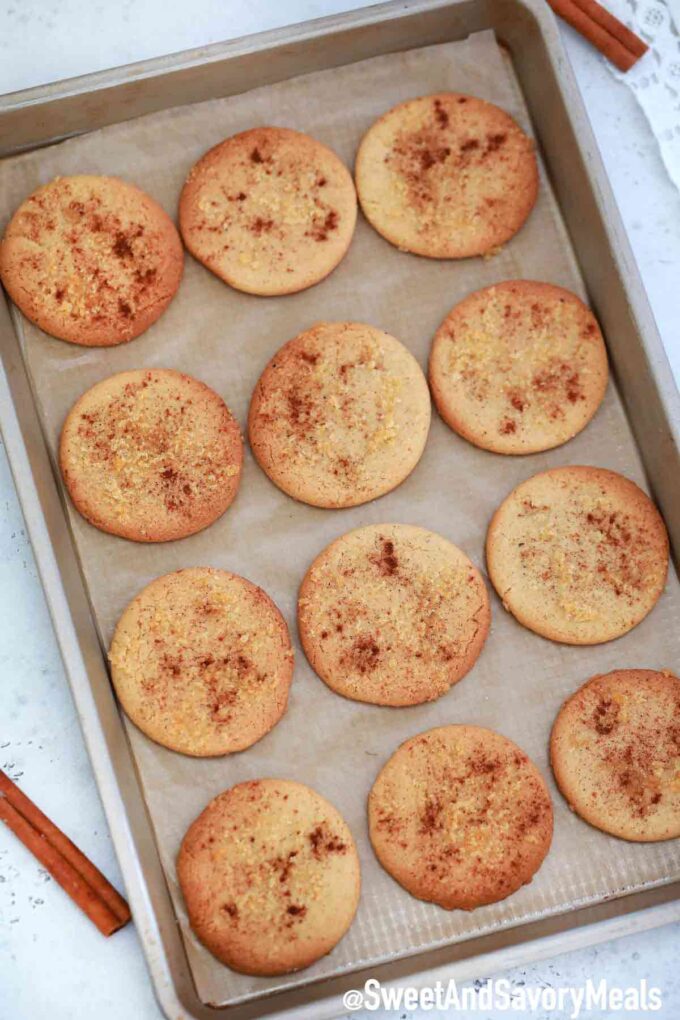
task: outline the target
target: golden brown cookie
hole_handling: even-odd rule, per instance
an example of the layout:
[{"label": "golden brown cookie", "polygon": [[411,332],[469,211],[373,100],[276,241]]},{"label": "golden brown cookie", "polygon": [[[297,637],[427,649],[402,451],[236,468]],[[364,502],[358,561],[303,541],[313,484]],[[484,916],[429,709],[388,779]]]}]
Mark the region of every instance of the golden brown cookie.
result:
[{"label": "golden brown cookie", "polygon": [[518,485],[498,508],[490,524],[486,544],[487,564],[490,578],[505,608],[523,625],[549,639],[570,644],[596,644],[617,638],[638,624],[650,612],[664,589],[668,564],[668,540],[663,520],[648,496],[627,478],[606,469],[587,466],[568,466],[543,472]]},{"label": "golden brown cookie", "polygon": [[263,590],[239,575],[204,567],[181,570],[155,579],[135,597],[122,614],[113,637],[109,655],[113,683],[122,706],[129,718],[151,739],[175,751],[194,756],[223,755],[248,748],[268,732],[284,715],[293,672],[293,653],[286,623],[274,603]]},{"label": "golden brown cookie", "polygon": [[402,250],[434,258],[459,258],[492,253],[520,229],[535,204],[538,186],[538,170],[532,142],[509,115],[497,107],[476,97],[452,93],[443,93],[412,99],[391,109],[372,125],[361,142],[356,159],[356,184],[362,209],[369,222],[382,236]]},{"label": "golden brown cookie", "polygon": [[183,270],[183,249],[175,226],[161,206],[134,185],[114,177],[81,175],[56,178],[30,195],[14,213],[0,245],[0,277],[9,295],[27,318],[55,337],[85,346],[112,346],[134,339],[159,318],[179,288]]},{"label": "golden brown cookie", "polygon": [[562,706],[552,730],[550,752],[556,782],[572,809],[593,826],[624,839],[645,842],[680,837],[680,679],[667,672],[627,668],[596,676],[579,688]]},{"label": "golden brown cookie", "polygon": [[180,198],[179,219],[183,239],[190,252],[220,278],[238,290],[260,295],[282,295],[304,290],[326,277],[344,257],[351,241],[356,221],[356,194],[350,173],[333,151],[307,135],[285,128],[263,127],[236,134],[207,152],[190,171]]},{"label": "golden brown cookie", "polygon": [[430,400],[428,386],[419,365],[407,349],[393,337],[373,327],[358,323],[319,323],[284,345],[267,365],[254,390],[249,413],[249,436],[252,450],[261,467],[278,487],[298,500],[316,506],[332,508],[353,506],[375,499],[396,487],[411,473],[422,455],[430,424]]},{"label": "golden brown cookie", "polygon": [[77,509],[92,524],[106,532],[137,541],[150,542],[167,541],[188,536],[212,524],[234,500],[239,485],[244,448],[238,426],[219,394],[194,378],[172,370],[152,369],[123,372],[112,376],[93,386],[77,401],[67,417],[62,431],[59,455],[63,479]]},{"label": "golden brown cookie", "polygon": [[360,862],[351,833],[340,813],[318,793],[301,783],[281,779],[266,779],[241,783],[216,797],[190,826],[179,852],[177,871],[191,925],[196,935],[217,958],[238,972],[260,975],[278,975],[305,968],[332,950],[350,927],[360,899]]},{"label": "golden brown cookie", "polygon": [[329,545],[314,561],[301,584],[298,607],[298,622],[302,646],[315,672],[336,692],[358,701],[395,706],[414,705],[441,697],[472,668],[483,647],[490,624],[489,598],[482,577],[465,554],[442,536],[418,527],[400,524],[371,525],[349,532]]},{"label": "golden brown cookie", "polygon": [[518,280],[499,283],[471,294],[453,308],[435,335],[429,362],[429,377],[435,403],[444,421],[464,438],[482,448],[501,454],[525,454],[549,449],[568,441],[588,424],[604,397],[608,375],[606,350],[596,318],[576,295],[559,287],[534,281]]},{"label": "golden brown cookie", "polygon": [[471,910],[506,898],[532,879],[549,850],[553,827],[553,812],[549,792],[539,770],[517,745],[494,731],[475,726],[451,725],[429,730],[404,742],[383,767],[369,795],[369,832],[374,851],[385,870],[413,896],[449,909]]}]

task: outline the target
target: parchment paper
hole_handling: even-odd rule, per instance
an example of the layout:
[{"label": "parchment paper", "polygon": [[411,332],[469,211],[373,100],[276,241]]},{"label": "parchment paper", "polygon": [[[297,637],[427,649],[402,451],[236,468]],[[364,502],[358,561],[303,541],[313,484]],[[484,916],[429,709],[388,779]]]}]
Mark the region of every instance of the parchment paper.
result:
[{"label": "parchment paper", "polygon": [[[548,642],[520,627],[493,596],[491,637],[473,671],[437,703],[393,710],[358,704],[335,695],[312,673],[299,646],[288,713],[272,733],[244,753],[210,761],[186,758],[158,747],[128,724],[130,738],[199,994],[207,1003],[229,1003],[343,971],[658,884],[680,877],[680,840],[650,845],[629,844],[594,830],[570,812],[552,783],[546,755],[550,726],[563,699],[591,675],[618,667],[679,668],[678,583],[674,573],[658,606],[640,626],[616,642],[593,648],[573,648]],[[54,340],[23,321],[24,349],[52,451],[66,412],[83,390],[116,371],[145,366],[175,367],[203,379],[220,392],[244,426],[250,393],[265,363],[280,345],[317,320],[357,320],[378,325],[406,343],[424,368],[433,332],[454,303],[472,290],[507,278],[537,278],[584,292],[569,242],[544,172],[537,206],[523,230],[494,259],[437,262],[398,252],[360,220],[349,254],[328,280],[302,294],[269,300],[234,292],[188,256],[181,291],[164,316],[143,337],[119,348],[88,350]],[[239,497],[220,521],[200,535],[166,545],[142,546],[102,534],[68,509],[103,643],[108,645],[115,622],[129,600],[154,577],[181,567],[207,564],[235,571],[264,587],[286,615],[294,639],[296,591],[308,564],[329,541],[350,529],[369,522],[409,522],[436,530],[463,548],[482,569],[485,529],[495,507],[518,482],[547,467],[572,463],[600,465],[619,471],[644,485],[644,473],[617,392],[612,384],[594,422],[570,444],[549,453],[514,459],[481,452],[454,434],[435,416],[425,454],[411,477],[394,492],[371,504],[339,512],[298,505],[272,485],[248,453]],[[238,781],[265,776],[287,776],[312,785],[341,809],[358,841],[363,872],[362,902],[352,929],[332,954],[301,974],[275,980],[239,976],[219,964],[190,934],[175,879],[174,859],[185,828],[214,795]],[[553,848],[533,883],[503,902],[468,913],[446,911],[411,898],[378,865],[367,841],[365,799],[381,766],[402,740],[430,727],[450,722],[471,722],[495,728],[516,741],[534,758],[550,782],[557,814]],[[5,218],[30,191],[55,175],[88,172],[120,175],[140,184],[174,215],[180,188],[191,165],[208,148],[233,132],[268,123],[305,130],[333,147],[350,166],[361,135],[379,114],[403,99],[444,89],[466,91],[498,103],[531,130],[512,66],[487,32],[460,42],[381,57],[228,98],[156,114],[13,159],[3,166],[0,199]]]}]

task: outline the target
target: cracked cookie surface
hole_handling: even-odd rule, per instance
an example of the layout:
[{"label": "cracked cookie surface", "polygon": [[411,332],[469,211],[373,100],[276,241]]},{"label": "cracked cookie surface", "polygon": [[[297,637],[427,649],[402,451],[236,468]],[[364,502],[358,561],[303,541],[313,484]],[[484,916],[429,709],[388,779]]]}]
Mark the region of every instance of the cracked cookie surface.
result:
[{"label": "cracked cookie surface", "polygon": [[487,533],[486,552],[489,576],[504,606],[524,626],[549,639],[570,644],[594,644],[615,639],[639,624],[655,605],[665,586],[669,555],[668,538],[663,520],[649,497],[628,478],[606,469],[587,466],[568,466],[539,473],[516,487],[495,512]]},{"label": "cracked cookie surface", "polygon": [[11,298],[29,319],[52,336],[84,346],[112,346],[132,340],[148,328],[165,310],[179,287],[183,270],[183,252],[180,238],[170,217],[152,198],[130,183],[114,177],[83,175],[57,178],[37,190],[23,202],[10,221],[0,247],[0,276]]},{"label": "cracked cookie surface", "polygon": [[298,624],[303,648],[313,669],[332,690],[355,700],[383,705],[402,706],[424,703],[442,696],[472,668],[482,650],[490,624],[489,600],[483,578],[465,554],[442,536],[418,527],[399,524],[382,524],[356,529],[333,542],[314,560],[301,585],[298,604]]},{"label": "cracked cookie surface", "polygon": [[284,715],[293,671],[293,653],[286,623],[274,603],[264,591],[243,577],[212,568],[190,568],[159,577],[141,591],[124,610],[114,634],[109,654],[114,688],[126,714],[150,739],[181,753],[196,756],[221,755],[243,750],[264,736]]},{"label": "cracked cookie surface", "polygon": [[176,868],[193,932],[219,960],[241,973],[274,976],[305,968],[332,950],[350,927],[358,905],[360,890],[360,869],[357,851],[349,828],[335,807],[312,789],[300,783],[281,779],[264,779],[240,783],[216,797],[189,828],[182,843]]}]

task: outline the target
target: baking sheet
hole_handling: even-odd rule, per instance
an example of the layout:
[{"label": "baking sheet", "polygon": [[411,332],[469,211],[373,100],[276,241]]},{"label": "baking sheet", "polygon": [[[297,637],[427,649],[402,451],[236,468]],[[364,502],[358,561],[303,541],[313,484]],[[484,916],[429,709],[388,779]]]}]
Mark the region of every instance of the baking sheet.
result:
[{"label": "baking sheet", "polygon": [[[492,631],[473,672],[437,703],[406,709],[378,708],[342,700],[312,674],[296,641],[296,669],[288,713],[271,734],[242,754],[215,760],[184,759],[151,743],[130,725],[128,731],[199,994],[206,1003],[226,1004],[595,901],[680,877],[680,841],[651,845],[626,844],[589,828],[569,812],[548,775],[546,737],[561,700],[591,674],[618,667],[678,668],[680,591],[674,572],[658,607],[637,629],[610,645],[584,649],[555,645],[519,627],[493,596]],[[204,379],[220,392],[244,426],[251,389],[268,359],[280,345],[317,320],[356,319],[384,328],[402,340],[425,367],[432,334],[452,305],[469,291],[505,278],[534,277],[584,292],[558,210],[543,172],[539,201],[525,228],[494,259],[439,263],[398,252],[360,220],[349,255],[327,281],[304,293],[274,300],[233,292],[190,258],[178,297],[155,326],[132,344],[108,350],[85,350],[53,340],[16,315],[25,355],[52,453],[67,410],[84,389],[115,371],[146,366],[174,367]],[[398,520],[431,528],[457,543],[482,568],[485,527],[494,509],[517,482],[546,467],[572,463],[597,464],[621,471],[644,485],[643,470],[616,390],[611,383],[603,407],[586,431],[560,450],[523,458],[505,458],[474,449],[435,418],[425,454],[413,475],[398,490],[367,506],[337,512],[298,505],[274,487],[247,454],[240,495],[225,516],[205,533],[165,546],[140,546],[100,533],[67,508],[102,640],[107,645],[116,621],[129,599],[156,575],[186,566],[208,564],[239,572],[265,588],[286,615],[294,640],[296,589],[310,561],[331,539],[360,524]],[[189,932],[174,875],[174,858],[185,828],[213,795],[236,782],[268,775],[288,776],[312,784],[344,813],[357,839],[363,867],[363,900],[351,931],[331,955],[297,976],[267,979],[238,976],[214,961]],[[523,746],[550,779],[557,814],[553,849],[533,883],[506,901],[468,914],[446,911],[414,900],[380,870],[367,841],[364,801],[380,766],[404,738],[445,722],[472,722],[496,728]],[[530,129],[516,79],[490,32],[458,42],[378,58],[263,88],[244,95],[164,112],[7,161],[0,175],[0,206],[5,221],[24,195],[57,174],[116,173],[140,184],[173,214],[184,177],[196,158],[223,137],[256,124],[274,123],[307,131],[330,145],[351,165],[360,136],[378,114],[402,99],[444,89],[467,91],[500,104]]]}]

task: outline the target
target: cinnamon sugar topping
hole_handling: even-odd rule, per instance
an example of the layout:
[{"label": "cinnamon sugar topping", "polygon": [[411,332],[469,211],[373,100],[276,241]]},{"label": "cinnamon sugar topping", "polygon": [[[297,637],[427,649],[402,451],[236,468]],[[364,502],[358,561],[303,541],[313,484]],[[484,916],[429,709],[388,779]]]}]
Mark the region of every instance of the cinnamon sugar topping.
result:
[{"label": "cinnamon sugar topping", "polygon": [[434,533],[407,525],[381,525],[361,528],[338,539],[316,558],[302,583],[297,617],[303,646],[314,669],[335,691],[357,700],[389,705],[415,704],[439,697],[465,675],[479,655],[487,633],[489,617],[488,599],[481,577],[461,551]]},{"label": "cinnamon sugar topping", "polygon": [[[306,966],[333,948],[351,923],[359,897],[359,863],[352,837],[342,817],[329,803],[308,787],[290,781],[268,779],[238,784],[212,801],[187,832],[178,858],[178,874],[194,931],[216,956],[239,971],[258,974],[280,974]],[[229,889],[229,899],[224,901],[224,890]]]},{"label": "cinnamon sugar topping", "polygon": [[603,398],[607,381],[607,360],[601,333],[590,311],[576,296],[560,288],[536,281],[507,281],[472,294],[455,306],[435,335],[430,361],[430,377],[437,406],[447,423],[467,439],[484,448],[500,453],[528,453],[551,448],[568,440],[588,423]]},{"label": "cinnamon sugar topping", "polygon": [[364,136],[357,155],[356,174],[360,201],[367,218],[380,233],[403,250],[438,258],[454,258],[491,253],[519,229],[534,204],[537,188],[537,169],[531,141],[504,111],[477,98],[445,93],[406,101],[383,115]]},{"label": "cinnamon sugar topping", "polygon": [[171,220],[159,205],[133,185],[112,177],[75,176],[58,178],[38,190],[26,200],[9,223],[0,251],[0,271],[4,284],[23,312],[42,328],[60,338],[88,346],[109,346],[135,338],[158,318],[178,289],[183,267],[182,245]]},{"label": "cinnamon sugar topping", "polygon": [[95,525],[107,531],[140,541],[162,541],[190,534],[212,522],[228,507],[237,492],[242,460],[242,445],[237,424],[218,395],[195,379],[167,370],[139,370],[110,377],[86,392],[69,414],[62,434],[60,459],[64,480],[78,509]]},{"label": "cinnamon sugar topping", "polygon": [[527,626],[552,639],[580,645],[609,640],[631,629],[650,611],[664,587],[668,561],[668,542],[663,521],[647,496],[629,480],[604,469],[568,466],[539,474],[520,485],[504,502],[493,519],[487,539],[487,558],[491,578],[505,605]]},{"label": "cinnamon sugar topping", "polygon": [[377,855],[386,870],[412,894],[445,907],[468,909],[502,899],[530,880],[548,850],[552,833],[552,805],[544,782],[535,766],[514,744],[494,732],[471,726],[448,726],[426,732],[403,743],[381,771],[369,797],[370,837]]},{"label": "cinnamon sugar topping", "polygon": [[671,674],[644,670],[620,670],[594,678],[581,687],[564,705],[556,720],[551,741],[551,757],[558,784],[572,807],[589,822],[606,831],[628,839],[644,841],[664,839],[680,835],[680,680]]},{"label": "cinnamon sugar topping", "polygon": [[249,433],[254,454],[273,481],[296,498],[320,506],[347,506],[365,502],[394,487],[413,469],[423,449],[430,420],[429,394],[421,370],[407,350],[395,339],[370,326],[356,323],[322,323],[297,336],[277,353],[262,374],[252,398],[249,417]]},{"label": "cinnamon sugar topping", "polygon": [[113,681],[124,709],[141,729],[158,742],[192,755],[226,754],[250,746],[272,727],[284,712],[293,669],[293,655],[285,623],[272,602],[261,589],[233,574],[207,568],[193,568],[164,576],[148,586],[127,608],[114,634],[110,654]]},{"label": "cinnamon sugar topping", "polygon": [[180,201],[180,223],[183,236],[191,252],[227,283],[246,292],[262,294],[286,294],[309,287],[327,275],[343,257],[352,238],[356,217],[356,197],[350,173],[330,149],[308,136],[290,129],[257,128],[233,136],[205,154],[189,174]]}]

